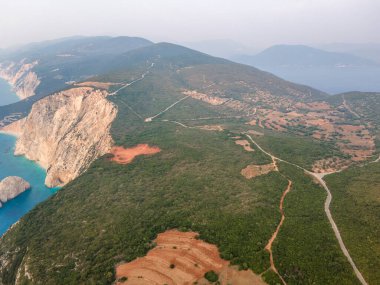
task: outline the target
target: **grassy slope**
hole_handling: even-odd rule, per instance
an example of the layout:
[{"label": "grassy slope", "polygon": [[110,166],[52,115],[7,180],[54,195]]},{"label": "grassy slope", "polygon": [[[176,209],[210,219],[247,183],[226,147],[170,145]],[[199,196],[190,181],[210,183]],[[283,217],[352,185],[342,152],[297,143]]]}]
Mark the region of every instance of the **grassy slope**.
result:
[{"label": "grassy slope", "polygon": [[380,230],[379,226],[380,216],[380,167],[379,163],[375,163],[362,167],[354,167],[339,173],[325,177],[333,196],[331,208],[335,220],[339,228],[344,241],[359,269],[370,284],[378,284],[380,277]]}]

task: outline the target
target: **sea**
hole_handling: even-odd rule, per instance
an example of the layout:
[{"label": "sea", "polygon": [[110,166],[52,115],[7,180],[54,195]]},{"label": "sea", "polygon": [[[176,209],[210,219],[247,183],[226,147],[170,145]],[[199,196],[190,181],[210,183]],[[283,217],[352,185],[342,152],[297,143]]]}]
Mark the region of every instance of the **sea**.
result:
[{"label": "sea", "polygon": [[19,99],[17,95],[13,92],[11,87],[8,83],[8,82],[0,78],[0,106],[7,105],[19,101]]},{"label": "sea", "polygon": [[[15,223],[38,204],[47,199],[59,190],[59,188],[49,188],[44,185],[44,181],[46,176],[46,171],[36,163],[27,159],[22,156],[14,156],[13,154],[16,141],[16,137],[0,133],[0,180],[1,180],[8,176],[18,176],[24,179],[30,183],[31,188],[15,198],[3,204],[3,205],[0,209],[0,237]],[[19,100],[17,96],[12,91],[8,83],[0,79],[0,106],[16,102]]]}]

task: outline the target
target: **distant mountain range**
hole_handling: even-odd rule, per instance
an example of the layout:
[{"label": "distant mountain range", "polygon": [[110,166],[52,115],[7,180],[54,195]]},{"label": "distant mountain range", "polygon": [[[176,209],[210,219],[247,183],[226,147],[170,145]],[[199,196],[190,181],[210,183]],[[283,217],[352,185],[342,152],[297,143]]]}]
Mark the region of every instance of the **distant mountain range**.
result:
[{"label": "distant mountain range", "polygon": [[333,44],[328,44],[319,46],[319,49],[320,48],[327,51],[336,52],[342,52],[351,54],[372,60],[378,62],[376,63],[380,63],[380,44],[378,43],[357,44],[343,43],[335,43]]},{"label": "distant mountain range", "polygon": [[232,58],[238,55],[245,54],[253,54],[259,52],[259,49],[253,47],[249,47],[245,45],[235,41],[226,39],[221,39],[217,40],[212,40],[192,42],[184,42],[179,44],[190,48],[196,50],[206,53],[213,56],[227,58]]},{"label": "distant mountain range", "polygon": [[321,90],[332,94],[353,91],[371,91],[375,92],[380,90],[380,65],[375,61],[346,53],[332,52],[301,45],[276,45],[265,50],[256,55],[242,55],[231,58],[238,62],[256,67],[272,73],[285,79],[298,83],[308,85]]}]

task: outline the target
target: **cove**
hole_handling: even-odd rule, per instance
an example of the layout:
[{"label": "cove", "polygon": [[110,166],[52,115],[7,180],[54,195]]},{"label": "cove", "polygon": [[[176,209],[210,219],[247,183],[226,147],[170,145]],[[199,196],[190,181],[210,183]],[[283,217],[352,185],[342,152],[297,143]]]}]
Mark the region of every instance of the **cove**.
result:
[{"label": "cove", "polygon": [[12,90],[12,88],[10,84],[6,81],[0,78],[0,106],[2,106],[14,103],[19,101],[20,100],[16,94]]},{"label": "cove", "polygon": [[46,171],[33,161],[28,160],[22,156],[14,156],[13,153],[16,141],[16,137],[4,134],[0,134],[0,179],[3,179],[8,176],[17,176],[21,177],[30,183],[32,188],[13,199],[3,204],[3,206],[0,210],[0,236],[2,236],[10,227],[39,203],[45,200],[58,191],[59,188],[49,188],[45,186],[44,182],[46,175]]}]

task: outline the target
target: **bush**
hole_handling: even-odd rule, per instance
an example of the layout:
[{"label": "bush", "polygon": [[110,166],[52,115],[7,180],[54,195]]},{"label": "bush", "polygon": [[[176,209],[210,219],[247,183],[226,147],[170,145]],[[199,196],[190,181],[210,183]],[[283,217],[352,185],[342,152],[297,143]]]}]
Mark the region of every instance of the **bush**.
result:
[{"label": "bush", "polygon": [[209,271],[207,272],[206,272],[204,276],[207,280],[211,282],[215,282],[218,281],[218,275],[213,271]]},{"label": "bush", "polygon": [[123,283],[127,281],[128,279],[128,278],[124,276],[124,277],[119,278],[118,281],[119,282]]}]

